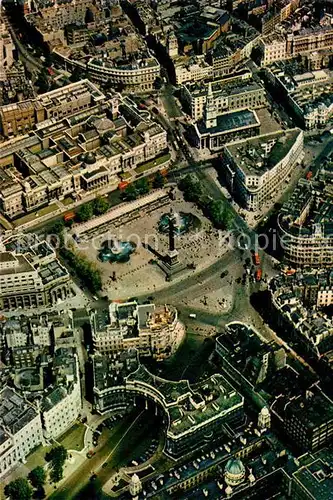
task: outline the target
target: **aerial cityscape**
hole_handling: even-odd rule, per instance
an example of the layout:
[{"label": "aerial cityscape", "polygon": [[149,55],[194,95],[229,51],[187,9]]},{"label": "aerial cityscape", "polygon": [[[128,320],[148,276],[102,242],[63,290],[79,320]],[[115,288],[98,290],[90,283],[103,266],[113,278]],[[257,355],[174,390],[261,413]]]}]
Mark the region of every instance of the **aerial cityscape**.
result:
[{"label": "aerial cityscape", "polygon": [[333,500],[333,0],[3,0],[0,4],[0,500],[85,500],[132,499]]}]

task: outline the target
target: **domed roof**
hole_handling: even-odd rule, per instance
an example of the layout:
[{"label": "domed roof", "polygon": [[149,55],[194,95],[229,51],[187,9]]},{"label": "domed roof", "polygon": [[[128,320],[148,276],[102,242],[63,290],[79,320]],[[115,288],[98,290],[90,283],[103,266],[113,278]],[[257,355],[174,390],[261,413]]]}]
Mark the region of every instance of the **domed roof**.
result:
[{"label": "domed roof", "polygon": [[96,159],[94,154],[93,152],[89,152],[87,153],[86,153],[84,161],[87,164],[91,164],[95,163]]},{"label": "domed roof", "polygon": [[140,480],[139,476],[135,473],[134,473],[131,479],[132,482],[135,483],[139,483],[140,481]]},{"label": "domed roof", "polygon": [[225,473],[231,475],[237,476],[242,475],[244,474],[245,470],[244,466],[241,460],[236,458],[233,458],[229,459],[225,467]]}]

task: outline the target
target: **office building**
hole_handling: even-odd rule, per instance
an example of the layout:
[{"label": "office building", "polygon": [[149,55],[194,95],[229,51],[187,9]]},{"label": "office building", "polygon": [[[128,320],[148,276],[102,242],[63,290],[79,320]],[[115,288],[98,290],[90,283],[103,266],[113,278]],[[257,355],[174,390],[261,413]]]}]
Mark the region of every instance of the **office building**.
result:
[{"label": "office building", "polygon": [[286,260],[296,266],[327,267],[331,266],[333,262],[333,234],[330,220],[331,218],[330,214],[333,208],[332,200],[332,196],[330,192],[330,183],[322,183],[304,179],[301,179],[289,200],[283,204],[282,208],[278,216],[278,227],[281,249]]},{"label": "office building", "polygon": [[303,132],[299,128],[262,135],[257,137],[240,140],[225,145],[223,152],[223,167],[227,184],[232,195],[245,208],[252,211],[257,211],[274,198],[291,176],[295,167],[303,160]]},{"label": "office building", "polygon": [[81,80],[81,81],[67,85],[40,95],[34,99],[19,102],[6,105],[0,108],[0,120],[1,134],[5,137],[11,137],[24,134],[30,131],[36,125],[46,120],[59,120],[89,108],[93,108],[100,102],[106,100],[104,94],[92,83],[88,80]]},{"label": "office building", "polygon": [[43,428],[45,438],[50,439],[55,439],[62,434],[72,426],[79,416],[82,407],[81,398],[80,375],[78,357],[73,348],[60,348],[55,351],[53,359],[53,366],[54,388],[47,391],[41,404],[41,408]]},{"label": "office building", "polygon": [[177,458],[201,447],[210,439],[215,439],[224,433],[224,425],[235,427],[243,423],[244,415],[243,410],[244,400],[228,382],[219,374],[212,375],[192,388],[188,382],[184,380],[177,382],[169,381],[153,375],[135,359],[135,351],[130,350],[125,353],[116,354],[109,358],[98,355],[93,356],[94,388],[94,401],[95,409],[102,414],[111,410],[118,410],[127,408],[135,404],[136,399],[143,399],[148,402],[153,401],[157,406],[157,410],[168,416],[164,451],[169,456]]},{"label": "office building", "polygon": [[[32,243],[29,237],[23,237],[18,240],[14,238],[7,242],[7,248],[14,249],[11,251],[4,251],[0,252],[0,299],[1,309],[5,310],[43,306],[57,303],[58,300],[65,300],[70,294],[70,277],[66,268],[58,261],[54,249],[45,241],[35,241]],[[28,246],[20,246],[23,241]]]},{"label": "office building", "polygon": [[139,305],[135,302],[131,302],[122,304],[114,303],[110,303],[108,311],[95,312],[92,316],[93,344],[95,350],[101,354],[108,354],[108,355],[133,348],[137,349],[141,356],[151,356],[157,360],[161,360],[169,356],[176,351],[184,335],[184,327],[178,318],[177,310],[171,306],[156,306],[152,304]]},{"label": "office building", "polygon": [[[215,106],[218,114],[243,108],[256,109],[263,107],[266,103],[265,90],[263,86],[254,82],[250,77],[246,79],[246,72],[243,76],[244,80],[240,75],[239,80],[231,81],[227,78],[217,81],[212,82],[212,92],[215,102]],[[183,87],[182,92],[183,98],[190,110],[192,118],[197,121],[203,118],[204,116],[209,86],[206,82],[199,84],[189,84]]]}]

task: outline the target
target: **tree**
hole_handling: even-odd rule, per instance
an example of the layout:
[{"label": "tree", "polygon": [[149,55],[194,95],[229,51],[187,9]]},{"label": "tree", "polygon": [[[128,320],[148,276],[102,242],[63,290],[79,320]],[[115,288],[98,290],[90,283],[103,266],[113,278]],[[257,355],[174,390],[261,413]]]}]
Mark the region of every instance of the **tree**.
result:
[{"label": "tree", "polygon": [[129,201],[135,200],[137,197],[138,193],[134,185],[132,184],[126,187],[126,188],[122,193],[122,195],[121,195],[124,200]]},{"label": "tree", "polygon": [[35,488],[39,489],[45,484],[46,478],[46,472],[42,466],[38,466],[32,470],[29,474],[28,477],[31,483]]},{"label": "tree", "polygon": [[40,72],[38,77],[36,81],[36,85],[38,88],[40,93],[44,93],[48,91],[49,89],[49,83],[47,70],[44,67]]},{"label": "tree", "polygon": [[180,190],[183,191],[185,200],[188,201],[193,201],[198,202],[198,201],[202,195],[202,189],[198,181],[193,175],[189,174],[180,180],[179,185]]},{"label": "tree", "polygon": [[207,216],[212,222],[215,227],[219,228],[228,229],[231,227],[234,217],[232,211],[225,201],[219,200],[210,200],[209,202],[203,209]]},{"label": "tree", "polygon": [[59,220],[55,222],[54,223],[49,229],[50,234],[61,234],[64,229],[65,225],[63,220]]},{"label": "tree", "polygon": [[98,215],[104,214],[108,210],[110,206],[109,203],[105,197],[98,196],[94,201],[93,205],[93,209],[95,214]]},{"label": "tree", "polygon": [[91,203],[87,203],[80,206],[76,213],[76,217],[79,222],[85,222],[92,218],[93,216],[93,204]]},{"label": "tree", "polygon": [[34,498],[37,499],[42,499],[46,498],[46,495],[45,490],[43,486],[40,486],[34,493]]},{"label": "tree", "polygon": [[8,497],[12,500],[30,500],[32,497],[32,489],[26,478],[18,478],[5,486],[5,493],[6,497]]},{"label": "tree", "polygon": [[45,456],[46,461],[51,462],[64,463],[68,456],[67,451],[62,444],[51,449]]},{"label": "tree", "polygon": [[50,478],[52,482],[59,482],[63,477],[63,466],[67,458],[67,450],[61,445],[53,448],[47,453],[45,457],[47,461],[51,462]]},{"label": "tree", "polygon": [[222,201],[220,200],[211,200],[208,205],[207,208],[207,214],[213,223],[214,226],[220,228],[224,227],[224,205]]},{"label": "tree", "polygon": [[158,171],[155,176],[154,178],[153,185],[154,188],[161,188],[163,187],[165,183],[165,179],[163,175],[162,175],[160,171]]},{"label": "tree", "polygon": [[70,77],[70,81],[73,82],[77,82],[85,78],[86,78],[86,74],[81,68],[75,67]]},{"label": "tree", "polygon": [[136,189],[138,193],[138,194],[143,195],[149,193],[150,189],[150,187],[147,178],[143,177],[134,183]]},{"label": "tree", "polygon": [[50,478],[51,482],[57,483],[63,479],[63,466],[58,465],[60,464],[54,464],[50,472]]}]

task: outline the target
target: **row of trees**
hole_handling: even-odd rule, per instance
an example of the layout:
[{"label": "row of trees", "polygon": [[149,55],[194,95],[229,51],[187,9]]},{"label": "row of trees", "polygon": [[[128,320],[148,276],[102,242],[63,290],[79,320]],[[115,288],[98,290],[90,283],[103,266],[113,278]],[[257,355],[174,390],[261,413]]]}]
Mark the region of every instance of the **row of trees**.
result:
[{"label": "row of trees", "polygon": [[234,218],[234,215],[229,203],[222,199],[218,200],[211,199],[203,190],[201,185],[196,177],[190,174],[189,174],[180,180],[179,187],[183,192],[185,200],[196,203],[198,207],[200,207],[206,217],[209,218],[214,226],[219,229],[231,229]]},{"label": "row of trees", "polygon": [[66,262],[70,268],[89,289],[93,294],[99,291],[102,287],[102,280],[100,271],[93,263],[86,259],[83,255],[76,252],[72,248],[68,248],[64,243],[63,233],[65,225],[63,221],[60,220],[55,222],[49,230],[51,234],[55,234],[59,236],[60,240],[59,254]]},{"label": "row of trees", "polygon": [[5,488],[5,495],[11,499],[9,500],[29,500],[33,497],[39,499],[45,498],[45,493],[44,486],[47,478],[47,474],[45,470],[42,466],[37,466],[28,474],[28,479],[23,477],[17,479],[9,483]]},{"label": "row of trees", "polygon": [[106,213],[110,207],[108,200],[104,197],[98,196],[94,201],[81,205],[77,211],[75,219],[79,222],[85,222],[92,218],[95,214],[97,216]]},{"label": "row of trees", "polygon": [[[165,180],[163,176],[160,172],[157,172],[152,182],[151,182],[145,177],[142,178],[129,185],[122,193],[122,198],[127,201],[135,200],[139,196],[148,194],[151,188],[161,188],[164,186]],[[98,196],[95,200],[81,205],[76,212],[75,216],[75,220],[79,222],[85,222],[89,220],[94,216],[98,216],[107,212],[110,207],[109,201],[104,197]]]},{"label": "row of trees", "polygon": [[102,282],[101,273],[93,263],[88,260],[82,255],[73,251],[73,250],[63,247],[60,250],[61,256],[65,259],[68,265],[75,273],[87,286],[92,293],[98,292],[102,287]]},{"label": "row of trees", "polygon": [[165,183],[165,179],[163,175],[158,171],[155,176],[152,182],[149,181],[148,178],[144,177],[136,181],[128,186],[122,193],[122,198],[127,201],[131,201],[137,199],[138,196],[144,195],[149,193],[152,187],[156,189],[159,189],[163,187]]},{"label": "row of trees", "polygon": [[[42,466],[38,466],[29,473],[28,478],[22,477],[11,482],[5,486],[5,495],[11,499],[9,500],[29,500],[33,497],[39,499],[46,498],[44,487],[47,479],[47,472]],[[50,464],[50,481],[57,483],[63,478],[63,468],[68,455],[67,454],[67,450],[61,445],[52,449],[46,454],[45,458]]]}]

